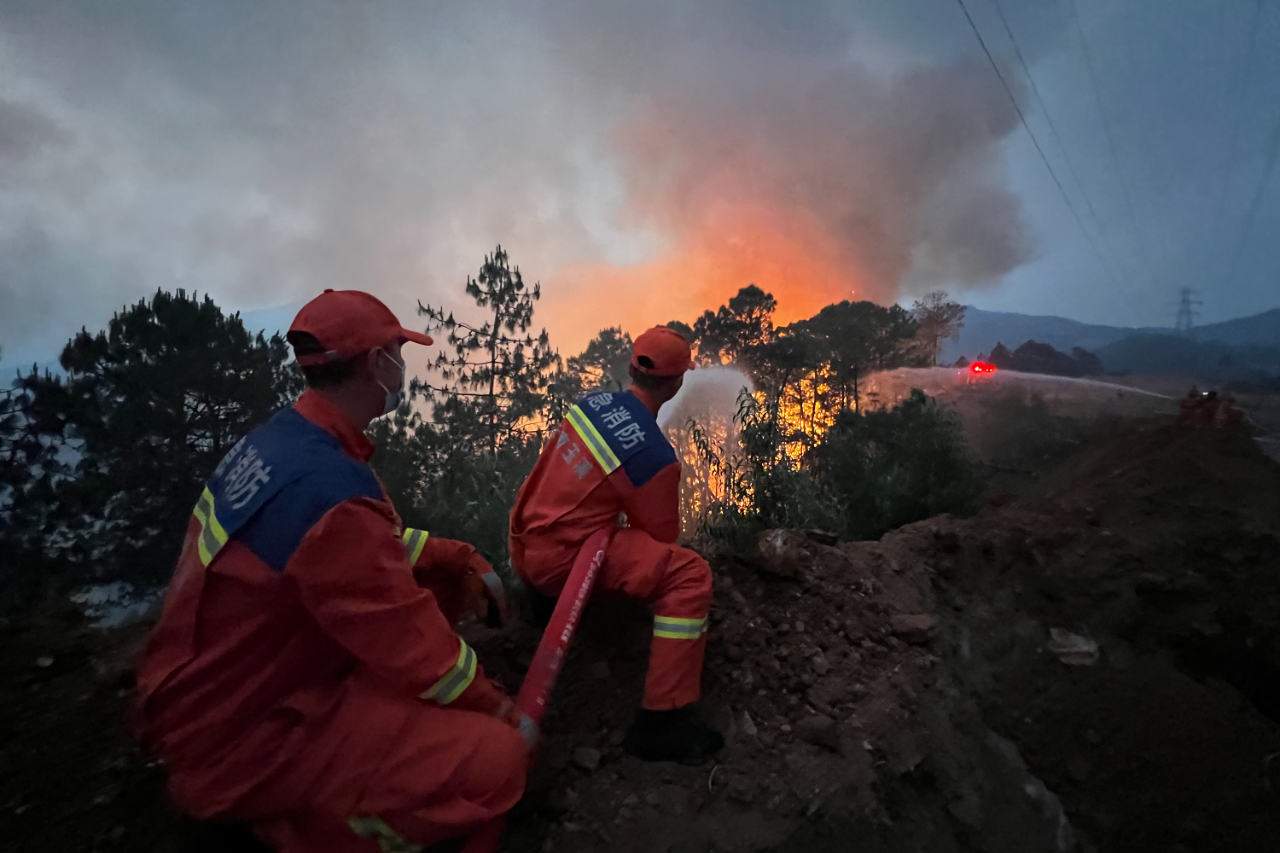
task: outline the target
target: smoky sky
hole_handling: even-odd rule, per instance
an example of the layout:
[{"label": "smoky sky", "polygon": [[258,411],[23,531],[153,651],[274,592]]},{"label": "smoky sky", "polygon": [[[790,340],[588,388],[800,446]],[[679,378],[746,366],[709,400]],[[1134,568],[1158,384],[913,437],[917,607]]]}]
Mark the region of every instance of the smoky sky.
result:
[{"label": "smoky sky", "polygon": [[[1118,4],[1076,0],[1099,86],[1091,87],[1069,3],[1000,1],[1079,175],[1074,182],[989,0],[966,1],[1104,259],[1100,261],[1051,182],[956,3],[946,0],[868,3],[686,2],[407,3],[10,0],[0,6],[0,337],[5,363],[49,357],[78,326],[98,327],[119,307],[161,287],[205,291],[228,308],[248,310],[301,301],[327,286],[370,289],[409,320],[416,299],[466,308],[461,284],[498,242],[546,294],[538,317],[570,351],[604,326],[691,318],[751,281],[775,291],[785,319],[837,298],[870,298],[884,303],[941,287],[980,305],[1132,324],[1160,322],[1176,286],[1199,287],[1210,311],[1245,314],[1277,303],[1277,180],[1259,194],[1270,129],[1279,115],[1276,4],[1225,3],[1216,18],[1190,2]],[[1236,240],[1252,206],[1251,238]]]}]

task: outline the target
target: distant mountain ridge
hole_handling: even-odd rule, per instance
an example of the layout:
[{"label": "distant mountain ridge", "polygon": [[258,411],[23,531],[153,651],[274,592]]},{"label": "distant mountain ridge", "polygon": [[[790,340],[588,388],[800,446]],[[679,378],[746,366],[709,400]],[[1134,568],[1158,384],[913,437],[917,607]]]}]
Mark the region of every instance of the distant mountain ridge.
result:
[{"label": "distant mountain ridge", "polygon": [[[990,351],[999,342],[1011,349],[1029,340],[1047,343],[1067,353],[1075,346],[1095,352],[1134,335],[1177,335],[1173,328],[1123,327],[1089,324],[1060,317],[986,311],[971,306],[966,309],[965,323],[958,340],[944,341],[940,359],[949,363],[962,355],[971,359]],[[1194,328],[1189,336],[1192,340],[1241,346],[1280,347],[1280,307],[1254,315]]]}]

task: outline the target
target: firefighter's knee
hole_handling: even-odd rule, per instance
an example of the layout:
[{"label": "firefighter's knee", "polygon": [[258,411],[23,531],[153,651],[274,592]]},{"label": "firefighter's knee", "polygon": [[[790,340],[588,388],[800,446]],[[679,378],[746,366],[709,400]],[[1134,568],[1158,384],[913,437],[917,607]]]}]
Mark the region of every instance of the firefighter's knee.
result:
[{"label": "firefighter's knee", "polygon": [[468,770],[468,798],[473,802],[488,804],[498,813],[504,813],[522,797],[526,781],[528,760],[528,747],[517,731],[504,724],[491,727],[473,755]]},{"label": "firefighter's knee", "polygon": [[704,614],[710,610],[713,586],[711,570],[708,563],[698,553],[682,548],[676,548],[664,582],[662,600],[666,604],[691,613]]}]

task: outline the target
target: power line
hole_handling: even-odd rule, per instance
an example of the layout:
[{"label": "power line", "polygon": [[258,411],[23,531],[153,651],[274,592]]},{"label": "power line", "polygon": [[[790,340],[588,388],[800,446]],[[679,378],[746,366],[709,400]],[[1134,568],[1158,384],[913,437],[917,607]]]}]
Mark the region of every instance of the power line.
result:
[{"label": "power line", "polygon": [[[1033,94],[1043,113],[1051,134],[1057,142],[1079,195],[1083,198],[1092,223],[1105,242],[1105,231],[1081,180],[1044,99],[1032,74],[999,1],[993,0],[994,5],[1017,58],[1031,87]],[[1112,263],[1116,263],[1114,246],[1108,246],[1112,254]]]},{"label": "power line", "polygon": [[1228,288],[1232,284],[1236,274],[1255,220],[1258,214],[1278,156],[1280,152],[1280,118],[1278,118],[1268,143],[1267,162],[1248,209],[1245,222],[1240,234],[1232,260],[1229,266],[1225,284]]},{"label": "power line", "polygon": [[1111,159],[1121,185],[1123,197],[1140,255],[1145,264],[1152,286],[1157,282],[1149,255],[1138,226],[1128,182],[1124,172],[1120,167],[1110,123],[1101,100],[1100,89],[1095,68],[1079,17],[1076,0],[1070,0],[1074,23],[1080,40],[1081,49],[1086,63],[1091,88],[1104,131]]},{"label": "power line", "polygon": [[964,0],[956,0],[991,65],[1014,109],[1059,192],[1085,238],[1114,284],[1119,288],[1119,283],[1097,246],[1091,234],[1085,227],[1077,210],[1071,201],[1039,142],[1027,123],[1024,113],[1018,104],[1008,83],[993,57],[966,6]]},{"label": "power line", "polygon": [[1251,74],[1255,50],[1258,40],[1260,18],[1264,0],[1256,0],[1249,26],[1250,38],[1240,76],[1235,81],[1237,85],[1230,87],[1240,93],[1237,100],[1229,146],[1226,151],[1227,161],[1227,173],[1224,180],[1219,184],[1216,203],[1213,208],[1216,212],[1210,237],[1214,242],[1221,235],[1226,215],[1228,191],[1234,181],[1237,171],[1237,160],[1235,155],[1242,131],[1246,108],[1249,78]]}]

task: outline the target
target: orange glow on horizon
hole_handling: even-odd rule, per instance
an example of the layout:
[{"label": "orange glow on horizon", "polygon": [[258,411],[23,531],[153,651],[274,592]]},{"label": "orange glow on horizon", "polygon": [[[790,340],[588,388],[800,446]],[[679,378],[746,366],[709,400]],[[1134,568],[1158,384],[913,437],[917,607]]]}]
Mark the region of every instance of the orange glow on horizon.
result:
[{"label": "orange glow on horizon", "polygon": [[[651,105],[625,121],[614,140],[629,191],[618,225],[661,235],[668,246],[654,258],[629,266],[593,263],[571,266],[548,276],[543,306],[562,354],[578,352],[602,328],[620,325],[633,336],[651,326],[677,320],[692,324],[705,310],[715,310],[746,285],[755,284],[777,298],[776,325],[807,318],[828,304],[848,299],[895,300],[903,261],[888,245],[877,218],[866,215],[875,198],[866,185],[866,176],[875,170],[855,168],[864,158],[857,150],[822,137],[803,135],[794,151],[782,146],[774,127],[751,113],[713,115],[676,97],[659,107]],[[796,114],[795,126],[814,125],[817,116]]]},{"label": "orange glow on horizon", "polygon": [[594,264],[566,268],[555,275],[539,307],[546,313],[562,354],[579,352],[602,328],[620,325],[633,336],[654,325],[678,320],[691,324],[706,310],[715,310],[746,285],[755,284],[778,299],[774,322],[781,326],[811,316],[826,305],[844,300],[871,299],[892,301],[895,295],[870,292],[865,280],[843,257],[827,236],[799,210],[787,215],[758,210],[732,212],[724,210],[686,243],[653,260],[629,266]]}]

